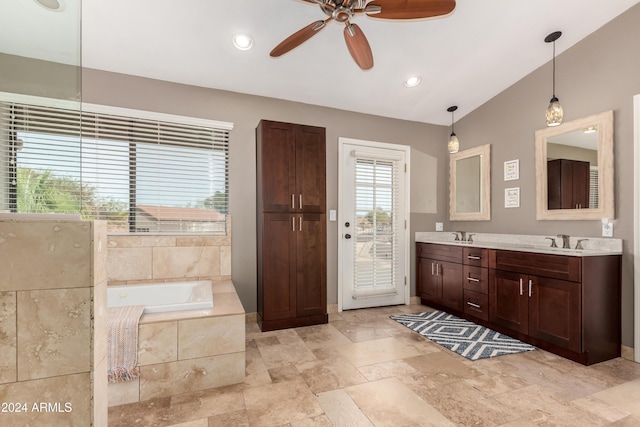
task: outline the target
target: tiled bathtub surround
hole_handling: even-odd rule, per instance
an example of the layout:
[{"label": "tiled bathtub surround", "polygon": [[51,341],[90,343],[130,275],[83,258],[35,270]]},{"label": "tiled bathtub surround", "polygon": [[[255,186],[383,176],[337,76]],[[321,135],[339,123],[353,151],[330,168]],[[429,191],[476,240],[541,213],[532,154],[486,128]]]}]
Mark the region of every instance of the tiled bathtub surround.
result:
[{"label": "tiled bathtub surround", "polygon": [[231,218],[227,216],[228,236],[198,236],[178,235],[164,236],[130,235],[109,235],[108,242],[107,272],[109,285],[147,283],[170,281],[181,281],[185,279],[221,281],[231,279]]},{"label": "tiled bathtub surround", "polygon": [[117,405],[201,390],[244,382],[245,375],[245,312],[230,280],[212,284],[214,305],[212,309],[162,313],[150,313],[142,316],[139,327],[139,354],[140,378],[133,381],[109,385],[109,406]]},{"label": "tiled bathtub surround", "polygon": [[[0,224],[0,343],[0,402],[26,402],[27,412],[4,412],[0,414],[0,425],[107,425],[106,397],[106,376],[93,373],[106,371],[106,226],[104,222],[88,222],[77,220],[1,219]],[[34,406],[44,404],[47,411],[34,411]]]}]

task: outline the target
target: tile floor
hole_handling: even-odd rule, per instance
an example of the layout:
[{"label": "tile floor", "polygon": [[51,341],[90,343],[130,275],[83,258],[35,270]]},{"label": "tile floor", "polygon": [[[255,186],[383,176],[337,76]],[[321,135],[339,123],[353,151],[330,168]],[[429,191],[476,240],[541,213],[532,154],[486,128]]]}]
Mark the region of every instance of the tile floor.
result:
[{"label": "tile floor", "polygon": [[640,426],[640,365],[620,358],[588,367],[583,366],[541,350],[471,362],[423,338],[388,318],[391,313],[428,311],[425,306],[398,306],[351,311],[330,315],[330,324],[262,333],[256,324],[246,325],[246,381],[241,384],[109,408],[109,427],[152,426],[194,427],[221,426],[349,426]]}]

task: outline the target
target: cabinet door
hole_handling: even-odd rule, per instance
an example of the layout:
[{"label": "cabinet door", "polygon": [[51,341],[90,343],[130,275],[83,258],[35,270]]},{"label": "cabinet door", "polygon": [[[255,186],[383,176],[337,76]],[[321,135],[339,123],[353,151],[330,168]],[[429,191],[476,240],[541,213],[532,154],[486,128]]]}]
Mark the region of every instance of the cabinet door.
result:
[{"label": "cabinet door", "polygon": [[572,197],[574,205],[578,205],[578,208],[582,209],[589,208],[590,178],[590,166],[589,162],[577,161],[572,161]]},{"label": "cabinet door", "polygon": [[426,302],[439,303],[441,302],[442,294],[442,289],[441,282],[436,274],[437,261],[431,259],[419,257],[417,260],[417,266],[418,276],[417,280],[418,286],[418,293],[421,299],[425,300]]},{"label": "cabinet door", "polygon": [[296,316],[296,259],[295,250],[297,234],[295,230],[295,216],[288,214],[268,213],[263,215],[262,260],[262,280],[261,287],[263,298],[263,320],[273,320],[290,318]]},{"label": "cabinet door", "polygon": [[442,292],[441,304],[445,306],[459,311],[463,311],[463,294],[462,277],[463,265],[461,264],[445,262],[438,262],[439,269],[437,272],[441,280]]},{"label": "cabinet door", "polygon": [[296,226],[296,271],[297,317],[325,314],[326,308],[326,214],[299,214],[295,216]]},{"label": "cabinet door", "polygon": [[528,332],[528,303],[527,284],[528,276],[506,271],[494,270],[490,282],[490,304],[489,313],[490,321],[497,324],[525,334]]},{"label": "cabinet door", "polygon": [[306,126],[296,126],[296,160],[296,186],[295,201],[296,211],[305,212],[324,213],[326,208],[326,142],[325,129],[316,127]]},{"label": "cabinet door", "polygon": [[293,124],[266,121],[262,120],[257,130],[258,186],[258,212],[291,212],[297,207],[296,172],[295,130]]},{"label": "cabinet door", "polygon": [[529,335],[574,351],[581,351],[581,322],[580,283],[533,276],[529,276],[532,283],[531,290],[531,295],[529,299]]}]

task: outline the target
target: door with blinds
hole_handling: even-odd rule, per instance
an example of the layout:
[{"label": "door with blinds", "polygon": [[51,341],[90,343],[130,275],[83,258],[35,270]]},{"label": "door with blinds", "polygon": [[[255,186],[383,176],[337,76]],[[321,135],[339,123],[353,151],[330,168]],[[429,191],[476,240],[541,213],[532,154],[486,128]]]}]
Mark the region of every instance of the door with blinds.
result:
[{"label": "door with blinds", "polygon": [[340,138],[339,209],[339,305],[341,309],[352,309],[409,303],[409,298],[409,222],[409,178],[408,171],[410,148],[406,146]]}]

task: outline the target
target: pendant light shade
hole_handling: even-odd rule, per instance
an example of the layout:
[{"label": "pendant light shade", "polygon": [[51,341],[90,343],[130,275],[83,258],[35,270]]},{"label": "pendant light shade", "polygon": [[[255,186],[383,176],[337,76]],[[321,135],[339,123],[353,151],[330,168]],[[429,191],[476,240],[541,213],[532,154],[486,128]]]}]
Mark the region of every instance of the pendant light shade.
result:
[{"label": "pendant light shade", "polygon": [[447,109],[448,112],[451,112],[452,120],[451,130],[451,134],[448,140],[448,150],[450,154],[456,154],[459,150],[459,142],[457,137],[454,131],[454,117],[453,113],[457,110],[458,106],[452,106]]},{"label": "pendant light shade", "polygon": [[563,110],[555,93],[555,42],[562,34],[559,30],[548,35],[544,40],[547,43],[553,43],[553,84],[552,88],[553,94],[546,112],[546,122],[547,126],[557,126],[561,124],[563,119]]}]

